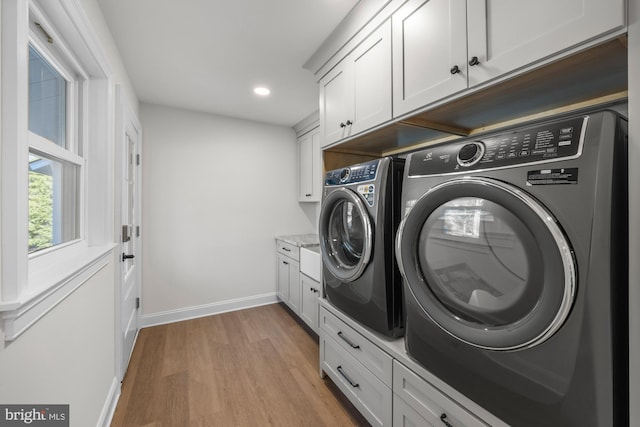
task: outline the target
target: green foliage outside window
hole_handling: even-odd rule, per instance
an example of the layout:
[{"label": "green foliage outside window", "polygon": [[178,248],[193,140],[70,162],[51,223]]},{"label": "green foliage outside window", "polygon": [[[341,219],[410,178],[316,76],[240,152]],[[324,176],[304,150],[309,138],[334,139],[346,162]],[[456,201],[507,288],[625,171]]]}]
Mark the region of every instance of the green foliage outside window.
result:
[{"label": "green foliage outside window", "polygon": [[53,245],[53,180],[52,176],[30,171],[29,174],[29,252],[32,252],[49,247]]}]

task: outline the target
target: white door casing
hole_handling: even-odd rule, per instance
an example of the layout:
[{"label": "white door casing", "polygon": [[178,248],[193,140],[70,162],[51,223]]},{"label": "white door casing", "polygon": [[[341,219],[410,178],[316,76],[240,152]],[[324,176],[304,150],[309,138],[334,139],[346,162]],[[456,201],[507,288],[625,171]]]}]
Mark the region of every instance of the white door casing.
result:
[{"label": "white door casing", "polygon": [[141,242],[140,231],[141,213],[140,209],[141,203],[141,159],[140,153],[141,139],[141,127],[138,120],[133,112],[122,100],[118,89],[117,94],[117,119],[119,123],[116,139],[117,178],[118,182],[116,200],[119,206],[116,210],[119,219],[116,230],[117,240],[120,246],[119,251],[119,261],[120,271],[117,296],[118,307],[116,318],[117,323],[116,350],[117,367],[120,379],[124,378],[138,331],[138,310],[140,306],[140,292],[141,270],[140,265]]}]

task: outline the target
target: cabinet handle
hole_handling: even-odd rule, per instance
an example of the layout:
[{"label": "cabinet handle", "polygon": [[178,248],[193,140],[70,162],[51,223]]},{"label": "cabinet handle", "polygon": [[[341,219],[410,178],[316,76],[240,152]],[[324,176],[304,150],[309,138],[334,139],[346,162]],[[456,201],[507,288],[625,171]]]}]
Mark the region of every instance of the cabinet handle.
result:
[{"label": "cabinet handle", "polygon": [[289,263],[285,261],[283,261],[284,266],[285,265],[289,265]]},{"label": "cabinet handle", "polygon": [[455,65],[450,69],[450,73],[453,75],[454,75],[461,72],[460,68],[456,65]]},{"label": "cabinet handle", "polygon": [[128,259],[131,259],[135,258],[135,255],[131,254],[128,254],[122,253],[122,260],[123,262]]},{"label": "cabinet handle", "polygon": [[345,128],[347,125],[344,123],[340,123],[340,128]]},{"label": "cabinet handle", "polygon": [[287,252],[291,252],[291,249],[285,248],[287,247],[282,247],[282,251],[283,250]]},{"label": "cabinet handle", "polygon": [[353,124],[354,123],[350,120],[347,120],[346,125],[349,126]]},{"label": "cabinet handle", "polygon": [[469,62],[469,65],[472,66],[478,65],[480,63],[477,56],[473,56]]},{"label": "cabinet handle", "polygon": [[355,344],[348,339],[344,336],[342,331],[340,331],[336,334],[350,346],[354,349],[359,349],[360,347],[360,346]]},{"label": "cabinet handle", "polygon": [[311,197],[312,194],[311,193],[307,193],[306,195],[305,193],[305,197]]},{"label": "cabinet handle", "polygon": [[443,413],[440,417],[440,419],[445,426],[449,427],[453,427],[453,425],[447,421],[447,417],[446,413]]},{"label": "cabinet handle", "polygon": [[354,383],[350,378],[343,370],[341,366],[338,366],[337,369],[338,371],[343,377],[351,386],[355,388],[359,387],[359,385],[358,383]]}]

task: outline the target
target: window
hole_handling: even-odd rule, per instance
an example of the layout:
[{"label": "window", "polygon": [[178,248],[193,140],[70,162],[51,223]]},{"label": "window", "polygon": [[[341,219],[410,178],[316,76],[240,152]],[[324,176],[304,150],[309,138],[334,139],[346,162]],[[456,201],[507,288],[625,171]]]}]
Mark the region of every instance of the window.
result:
[{"label": "window", "polygon": [[0,219],[1,258],[0,283],[0,317],[5,341],[14,340],[112,260],[114,239],[113,218],[113,141],[112,120],[114,87],[109,62],[77,0],[2,0],[2,11],[0,15],[2,92],[0,162],[2,215]]},{"label": "window", "polygon": [[71,77],[63,77],[63,72],[47,60],[31,43],[29,49],[29,105],[28,109],[29,145],[28,176],[29,224],[28,251],[32,253],[78,239],[80,235],[79,224],[79,189],[82,178],[82,158],[75,153],[81,145],[77,138],[77,134],[68,129],[68,123],[77,123],[78,119],[72,120],[77,111],[76,83]]}]

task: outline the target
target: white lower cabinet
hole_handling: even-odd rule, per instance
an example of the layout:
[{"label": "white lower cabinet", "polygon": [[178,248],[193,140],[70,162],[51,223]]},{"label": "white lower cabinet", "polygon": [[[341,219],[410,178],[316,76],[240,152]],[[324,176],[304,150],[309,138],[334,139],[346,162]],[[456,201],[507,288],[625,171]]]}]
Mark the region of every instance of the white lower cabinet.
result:
[{"label": "white lower cabinet", "polygon": [[367,420],[374,426],[392,426],[392,392],[390,388],[341,347],[331,338],[324,337],[321,332],[321,362],[322,368]]},{"label": "white lower cabinet", "polygon": [[284,302],[297,314],[299,313],[300,299],[300,290],[299,279],[300,275],[299,268],[299,247],[280,240],[276,240],[277,249],[276,256],[278,265],[277,270],[277,293],[279,298]]},{"label": "white lower cabinet", "polygon": [[414,427],[481,427],[496,426],[505,427],[505,424],[471,402],[465,403],[474,408],[474,412],[464,407],[465,397],[451,397],[416,373],[420,368],[412,369],[408,367],[414,364],[404,351],[403,346],[398,342],[390,342],[377,337],[337,310],[326,308],[330,305],[325,302],[320,304],[320,371],[326,373],[351,402],[373,426]]},{"label": "white lower cabinet", "polygon": [[394,426],[446,426],[487,427],[488,425],[467,411],[413,372],[400,363],[394,360],[393,364]]},{"label": "white lower cabinet", "polygon": [[318,333],[318,306],[318,298],[320,294],[320,283],[319,283],[306,275],[301,273],[300,276],[300,284],[301,294],[300,311],[299,316],[314,332]]},{"label": "white lower cabinet", "polygon": [[321,370],[325,372],[342,391],[369,422],[374,426],[392,426],[392,420],[392,358],[352,328],[322,307],[320,307],[320,358]]}]

